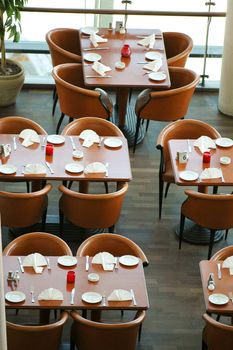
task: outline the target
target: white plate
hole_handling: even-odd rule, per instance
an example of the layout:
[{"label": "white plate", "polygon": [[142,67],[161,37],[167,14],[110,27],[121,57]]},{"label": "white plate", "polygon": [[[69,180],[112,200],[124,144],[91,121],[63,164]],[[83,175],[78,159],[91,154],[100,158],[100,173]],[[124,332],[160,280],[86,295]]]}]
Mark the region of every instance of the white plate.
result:
[{"label": "white plate", "polygon": [[112,148],[116,148],[122,146],[122,140],[118,138],[107,138],[105,139],[104,140],[104,145],[105,145]]},{"label": "white plate", "polygon": [[228,303],[229,299],[228,296],[224,295],[225,294],[215,293],[217,294],[213,294],[209,296],[209,301],[214,304],[219,305],[223,305],[227,303]]},{"label": "white plate", "polygon": [[0,173],[7,174],[12,174],[16,173],[17,169],[16,166],[9,164],[3,164],[1,165],[0,166]]},{"label": "white plate", "polygon": [[88,274],[88,280],[92,282],[98,282],[99,280],[99,275],[96,273],[92,273]]},{"label": "white plate", "polygon": [[96,35],[98,32],[98,30],[96,28],[92,27],[83,27],[85,28],[81,28],[81,30],[82,34],[87,35],[89,35],[94,32]]},{"label": "white plate", "polygon": [[150,51],[146,53],[145,56],[147,59],[152,60],[157,60],[157,59],[161,60],[162,56],[161,54],[157,52]]},{"label": "white plate", "polygon": [[82,151],[78,150],[74,150],[76,151],[73,151],[72,155],[74,156],[72,157],[79,159],[83,158],[83,154],[84,155]]},{"label": "white plate", "polygon": [[125,63],[120,61],[119,61],[115,63],[115,68],[120,69],[124,69],[125,67]]},{"label": "white plate", "polygon": [[58,263],[63,266],[73,266],[77,264],[77,260],[76,257],[70,256],[62,256],[58,258]]},{"label": "white plate", "polygon": [[217,146],[224,147],[231,147],[233,144],[233,140],[229,138],[217,138],[215,142]]},{"label": "white plate", "polygon": [[102,295],[98,294],[100,293],[92,292],[87,292],[82,294],[82,300],[88,303],[92,303],[92,304],[101,302],[102,300]]},{"label": "white plate", "polygon": [[78,173],[83,172],[84,168],[84,166],[82,164],[70,163],[65,166],[65,170],[72,173]]},{"label": "white plate", "polygon": [[100,55],[96,53],[88,53],[84,55],[84,60],[91,62],[99,61],[101,59],[101,55]]},{"label": "white plate", "polygon": [[17,291],[11,291],[5,294],[5,299],[10,302],[16,303],[24,301],[26,298],[25,294],[23,292]]},{"label": "white plate", "polygon": [[182,180],[191,181],[197,180],[199,176],[198,173],[197,173],[193,171],[184,171],[180,172],[179,176]]},{"label": "white plate", "polygon": [[162,81],[166,79],[166,74],[163,72],[153,72],[149,73],[149,79],[156,81]]},{"label": "white plate", "polygon": [[119,258],[119,262],[123,265],[128,266],[135,266],[139,263],[139,259],[136,257],[132,255],[124,255]]},{"label": "white plate", "polygon": [[231,163],[231,158],[227,156],[224,156],[220,158],[220,163],[224,165],[227,165]]},{"label": "white plate", "polygon": [[65,142],[65,137],[60,135],[49,135],[47,138],[47,142],[54,144],[61,144]]}]

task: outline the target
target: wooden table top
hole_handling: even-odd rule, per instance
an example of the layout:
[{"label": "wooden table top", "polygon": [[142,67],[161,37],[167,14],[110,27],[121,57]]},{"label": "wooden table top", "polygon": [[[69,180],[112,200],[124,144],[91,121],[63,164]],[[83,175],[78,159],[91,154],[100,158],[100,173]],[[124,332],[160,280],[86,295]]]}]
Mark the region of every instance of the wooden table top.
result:
[{"label": "wooden table top", "polygon": [[[19,303],[11,303],[6,301],[6,308],[31,308],[46,309],[50,308],[69,309],[127,309],[131,310],[148,309],[149,305],[145,278],[141,259],[136,267],[127,267],[119,264],[119,268],[112,271],[104,271],[101,265],[91,264],[88,272],[85,271],[85,257],[78,257],[77,265],[73,267],[64,267],[58,264],[58,257],[50,257],[51,270],[48,270],[46,266],[41,274],[35,274],[34,269],[28,266],[23,274],[20,270],[19,264],[16,256],[3,256],[4,276],[4,289],[5,293],[13,290],[12,282],[7,281],[8,270],[19,270],[20,278],[17,290],[23,292],[26,296],[26,300]],[[96,292],[107,296],[115,289],[124,289],[129,291],[133,289],[137,303],[136,307],[132,301],[106,301],[106,306],[103,306],[102,303],[92,304],[86,303],[82,301],[81,297],[84,292]],[[38,301],[37,299],[40,292],[50,287],[58,289],[63,293],[64,301]],[[73,270],[76,274],[75,284],[71,283],[66,283],[67,270]],[[93,272],[98,273],[100,277],[99,282],[94,283],[88,281],[87,275]],[[35,304],[31,303],[30,289],[33,285],[35,293]],[[70,305],[70,294],[73,287],[75,287],[74,305]]]},{"label": "wooden table top", "polygon": [[[84,154],[83,159],[75,159],[72,154],[73,151],[69,136],[65,136],[65,142],[60,145],[54,145],[54,154],[51,156],[45,156],[45,148],[41,148],[41,144],[34,144],[26,148],[21,143],[22,140],[16,135],[17,148],[15,152],[13,146],[13,135],[7,134],[6,135],[0,134],[0,143],[12,145],[12,151],[9,157],[5,158],[0,158],[3,164],[7,163],[15,165],[17,168],[17,172],[12,175],[0,174],[0,179],[29,179],[63,180],[92,181],[112,181],[116,182],[125,181],[130,181],[132,178],[127,140],[123,137],[119,137],[122,141],[122,146],[118,148],[110,148],[105,146],[103,141],[100,148],[97,143],[88,148],[82,146],[83,141],[77,136],[72,136],[77,150],[82,150]],[[82,164],[84,167],[93,162],[101,162],[105,164],[108,163],[108,176],[107,178],[104,173],[88,174],[83,173],[73,174],[65,170],[65,165],[71,163]],[[40,163],[44,165],[47,160],[55,173],[51,174],[48,168],[46,167],[47,174],[35,174],[37,175],[22,174],[23,166],[29,163]],[[42,141],[43,136],[40,136],[40,140]]]},{"label": "wooden table top", "polygon": [[[110,47],[106,50],[95,50],[90,41],[89,36],[83,35],[80,30],[80,38],[82,55],[83,59],[86,53],[97,53],[102,56],[100,62],[108,66],[112,69],[107,75],[111,75],[113,78],[85,78],[89,75],[99,75],[94,71],[92,70],[91,65],[86,65],[87,61],[83,61],[84,77],[85,86],[120,87],[126,87],[133,88],[140,87],[158,89],[168,89],[171,84],[168,70],[167,61],[162,34],[160,30],[136,29],[128,29],[124,35],[114,31],[109,31],[106,29],[100,29],[97,35],[105,35],[103,36],[109,40],[105,43],[98,43],[99,47]],[[149,71],[143,69],[144,64],[140,64],[137,62],[152,62],[145,58],[146,48],[137,44],[141,39],[136,36],[147,36],[152,34],[156,34],[154,49],[149,51],[157,52],[161,54],[162,58],[162,66],[159,71],[162,71],[166,73],[166,79],[160,82],[156,82],[149,79],[148,74],[143,74]],[[131,56],[128,58],[121,57],[121,49],[124,44],[129,44],[131,48]],[[115,62],[121,61],[125,63],[126,67],[125,69],[121,70],[115,68]],[[83,49],[93,47],[93,50],[89,51],[83,51]]]},{"label": "wooden table top", "polygon": [[[228,165],[222,165],[220,162],[220,157],[225,156],[231,157],[232,161],[233,159],[233,147],[225,148],[217,146],[210,151],[211,155],[211,159],[210,163],[203,163],[203,156],[197,147],[194,147],[193,144],[195,140],[190,140],[191,150],[189,154],[189,158],[187,163],[183,164],[179,163],[176,159],[177,151],[188,151],[188,147],[187,140],[168,140],[171,163],[176,184],[182,186],[211,186],[215,185],[220,186],[226,186],[233,185],[233,162]],[[209,167],[220,168],[222,169],[222,173],[224,178],[224,183],[221,178],[215,179],[210,179],[202,180],[198,179],[194,181],[185,181],[179,178],[179,173],[182,171],[188,170],[196,172],[200,175],[204,169]]]},{"label": "wooden table top", "polygon": [[[216,305],[208,301],[208,299],[211,294],[218,293],[224,294],[228,297],[229,292],[233,292],[233,276],[231,276],[228,268],[221,268],[222,274],[222,279],[218,279],[217,274],[217,261],[213,261],[204,260],[199,263],[200,268],[201,278],[204,297],[206,310],[208,313],[225,314],[233,314],[233,303],[229,300],[228,304],[222,305]],[[214,291],[209,291],[207,287],[208,278],[210,273],[214,273],[215,288]],[[223,263],[219,261],[218,261],[218,262]]]}]

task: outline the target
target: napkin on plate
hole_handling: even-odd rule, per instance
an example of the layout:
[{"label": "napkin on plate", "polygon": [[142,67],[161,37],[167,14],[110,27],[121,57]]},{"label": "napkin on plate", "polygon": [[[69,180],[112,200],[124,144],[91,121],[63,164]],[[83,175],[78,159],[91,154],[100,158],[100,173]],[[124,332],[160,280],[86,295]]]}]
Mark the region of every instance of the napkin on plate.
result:
[{"label": "napkin on plate", "polygon": [[207,168],[205,169],[204,169],[200,175],[200,179],[205,180],[203,179],[207,179],[222,178],[223,177],[222,170],[218,168]]},{"label": "napkin on plate", "polygon": [[39,294],[38,299],[39,300],[64,300],[62,292],[57,289],[53,288],[49,288],[44,290]]},{"label": "napkin on plate", "polygon": [[83,144],[81,144],[85,147],[89,148],[91,146],[95,143],[99,143],[100,142],[100,138],[98,134],[95,131],[88,129],[84,130],[83,130],[79,136],[80,139],[84,140]]},{"label": "napkin on plate", "polygon": [[101,252],[97,254],[92,258],[92,264],[100,264],[102,265],[104,270],[107,271],[113,271],[115,262],[116,261],[115,257],[111,254],[107,252]]},{"label": "napkin on plate", "polygon": [[138,42],[138,44],[149,48],[150,49],[152,49],[154,47],[155,41],[155,34],[152,34],[148,36]]},{"label": "napkin on plate", "polygon": [[231,275],[233,275],[233,256],[230,256],[228,257],[223,261],[222,266],[224,268],[229,268],[230,274]]},{"label": "napkin on plate", "polygon": [[162,64],[162,59],[157,59],[153,61],[152,61],[147,64],[143,66],[144,67],[142,68],[147,70],[156,72],[161,68]]},{"label": "napkin on plate", "polygon": [[216,145],[215,143],[210,137],[206,136],[202,136],[195,140],[194,142],[194,146],[198,147],[202,154],[203,153],[210,150],[208,149],[216,149]]},{"label": "napkin on plate", "polygon": [[98,43],[101,43],[106,42],[109,40],[107,39],[102,37],[94,33],[94,30],[90,35],[90,40],[92,44],[94,47],[98,47]]},{"label": "napkin on plate", "polygon": [[23,146],[28,147],[32,145],[34,143],[40,143],[40,139],[39,136],[36,131],[35,131],[31,129],[23,129],[19,135],[19,138],[25,139],[24,140],[22,143]]},{"label": "napkin on plate", "polygon": [[84,173],[88,174],[89,173],[106,173],[108,171],[106,167],[103,163],[99,162],[95,162],[88,164],[85,169],[84,172]]},{"label": "napkin on plate", "polygon": [[45,174],[47,173],[46,169],[44,165],[39,163],[34,163],[36,164],[26,164],[23,170],[23,173],[26,174]]},{"label": "napkin on plate", "polygon": [[43,266],[47,266],[47,262],[44,256],[39,253],[34,253],[25,257],[23,261],[23,266],[28,267],[33,267],[36,274],[37,273],[42,273],[43,269]]},{"label": "napkin on plate", "polygon": [[112,70],[111,69],[110,67],[103,64],[97,61],[95,61],[92,66],[92,69],[100,75],[103,76],[107,75],[105,73]]},{"label": "napkin on plate", "polygon": [[121,289],[115,289],[107,298],[108,301],[127,301],[132,300],[132,295],[129,291]]}]

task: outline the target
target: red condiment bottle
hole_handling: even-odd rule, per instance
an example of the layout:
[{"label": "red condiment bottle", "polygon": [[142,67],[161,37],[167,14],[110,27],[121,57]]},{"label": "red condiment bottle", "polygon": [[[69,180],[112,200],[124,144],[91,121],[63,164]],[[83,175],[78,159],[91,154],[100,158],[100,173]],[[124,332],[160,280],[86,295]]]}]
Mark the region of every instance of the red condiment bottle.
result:
[{"label": "red condiment bottle", "polygon": [[122,47],[121,52],[122,57],[130,57],[131,53],[131,49],[129,45],[127,44],[126,44]]}]

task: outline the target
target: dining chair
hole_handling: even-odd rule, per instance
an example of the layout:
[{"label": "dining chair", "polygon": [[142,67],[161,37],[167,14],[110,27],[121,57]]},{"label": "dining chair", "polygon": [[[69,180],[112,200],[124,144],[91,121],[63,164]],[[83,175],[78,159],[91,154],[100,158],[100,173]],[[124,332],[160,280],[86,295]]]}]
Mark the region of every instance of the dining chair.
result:
[{"label": "dining chair", "polygon": [[211,255],[216,231],[228,229],[233,227],[233,195],[225,194],[218,195],[201,193],[191,190],[186,190],[185,193],[187,196],[186,200],[182,203],[181,210],[180,222],[179,245],[180,250],[183,237],[183,233],[185,221],[185,217],[193,221],[202,227],[210,229],[210,237],[208,255],[208,259],[210,259]]},{"label": "dining chair", "polygon": [[192,51],[193,45],[193,41],[191,37],[186,34],[178,32],[163,32],[163,37],[166,54],[167,59],[167,63],[169,67],[173,66],[174,67],[185,67],[186,62],[191,51]]},{"label": "dining chair", "polygon": [[119,349],[136,350],[137,338],[140,326],[145,318],[145,311],[141,310],[142,311],[138,311],[136,317],[131,321],[123,323],[101,323],[92,321],[84,318],[75,311],[71,311],[71,316],[73,319],[73,323],[71,329],[71,345],[70,349],[74,350],[76,345],[79,350],[88,350],[92,349],[101,350],[121,350]]},{"label": "dining chair", "polygon": [[87,238],[79,247],[77,251],[76,256],[81,257],[88,255],[89,256],[93,256],[100,252],[106,251],[112,254],[116,257],[119,257],[123,255],[132,255],[136,256],[141,259],[144,267],[149,265],[148,259],[142,249],[134,242],[128,238],[118,234],[100,233],[102,234],[96,234],[92,236]]},{"label": "dining chair", "polygon": [[72,256],[72,252],[68,245],[65,241],[58,237],[52,234],[43,232],[32,232],[20,236],[16,238],[12,241],[5,247],[3,251],[3,255],[14,256],[25,256],[31,254],[35,252],[39,253],[45,256],[57,256],[68,255]]},{"label": "dining chair", "polygon": [[112,115],[112,103],[108,94],[103,90],[99,88],[95,88],[93,91],[85,88],[83,79],[82,64],[78,63],[68,63],[59,65],[53,68],[52,75],[55,81],[61,112],[61,116],[57,126],[56,132],[58,133],[65,115],[69,116],[69,120],[76,119],[83,117],[97,117],[107,119]]},{"label": "dining chair", "polygon": [[179,120],[168,124],[160,133],[157,139],[156,147],[160,152],[159,180],[159,219],[161,219],[162,211],[163,197],[164,183],[166,183],[165,196],[166,197],[171,183],[174,183],[174,177],[172,169],[169,151],[168,145],[168,141],[172,139],[196,139],[203,135],[208,136],[213,139],[217,139],[221,136],[217,130],[212,126],[202,121],[191,119],[184,120]]},{"label": "dining chair", "polygon": [[177,67],[169,67],[169,71],[171,83],[170,89],[158,91],[147,89],[144,90],[138,95],[135,106],[135,111],[137,118],[133,151],[135,153],[140,126],[142,121],[147,120],[146,132],[148,128],[150,120],[169,122],[184,118],[188,110],[189,105],[196,86],[199,81],[199,75],[193,71],[185,68]]},{"label": "dining chair", "polygon": [[48,194],[52,188],[52,184],[47,184],[44,188],[38,191],[27,193],[17,193],[2,191],[0,191],[0,202],[1,222],[2,226],[5,226],[11,228],[24,228],[28,227],[37,223],[42,219],[42,230],[45,231],[46,218],[48,202]]},{"label": "dining chair", "polygon": [[65,310],[60,315],[60,319],[54,323],[42,325],[24,325],[16,324],[6,321],[7,333],[7,340],[8,350],[42,350],[59,350],[62,338],[62,334],[63,328],[68,319],[68,314]]},{"label": "dining chair", "polygon": [[202,350],[232,350],[233,338],[233,326],[231,325],[224,324],[220,323],[212,318],[212,317],[205,313],[203,316],[203,321],[204,319],[205,325],[202,334]]},{"label": "dining chair", "polygon": [[233,245],[231,245],[226,247],[225,247],[216,252],[210,259],[210,260],[215,261],[219,261],[219,260],[223,261],[224,260],[228,257],[233,255]]},{"label": "dining chair", "polygon": [[62,185],[59,186],[59,189],[62,193],[59,202],[60,231],[61,238],[63,235],[63,231],[64,217],[66,217],[71,223],[84,229],[103,229],[108,228],[109,232],[114,232],[114,227],[119,218],[125,195],[128,189],[128,183],[121,183],[118,190],[115,192],[104,194],[94,194],[82,193],[73,191]]},{"label": "dining chair", "polygon": [[[79,34],[79,30],[75,29],[67,28],[56,28],[49,31],[46,35],[46,41],[48,45],[51,57],[53,67],[54,67],[60,64],[67,63],[81,63],[82,61]],[[52,115],[54,115],[58,97],[55,87],[53,97],[53,102]]]}]

